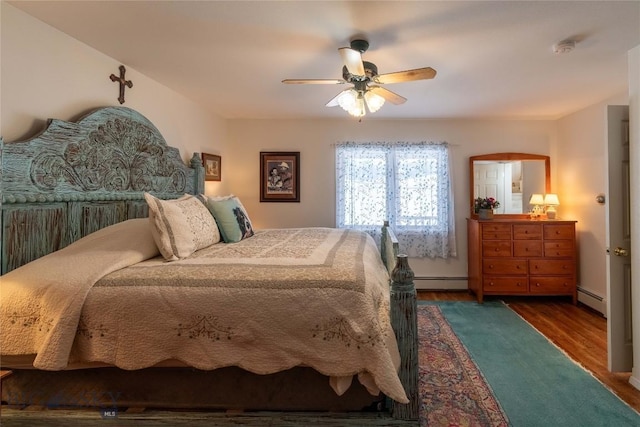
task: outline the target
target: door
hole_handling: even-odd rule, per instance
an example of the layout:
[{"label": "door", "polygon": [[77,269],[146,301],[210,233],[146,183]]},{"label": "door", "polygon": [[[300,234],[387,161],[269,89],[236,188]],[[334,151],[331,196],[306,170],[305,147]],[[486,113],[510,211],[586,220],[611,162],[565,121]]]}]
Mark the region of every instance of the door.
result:
[{"label": "door", "polygon": [[631,305],[631,285],[630,202],[629,143],[628,106],[608,106],[608,201],[606,201],[607,211],[607,315],[608,367],[611,372],[626,372],[632,370],[633,364]]},{"label": "door", "polygon": [[[500,202],[500,206],[494,212],[501,214],[505,213],[505,207],[510,203],[511,181],[510,173],[507,180],[507,174],[505,170],[505,163],[491,162],[478,164],[474,166],[474,180],[475,186],[474,191],[475,197],[487,198],[492,197]],[[509,194],[509,201],[507,201],[507,186]]]}]

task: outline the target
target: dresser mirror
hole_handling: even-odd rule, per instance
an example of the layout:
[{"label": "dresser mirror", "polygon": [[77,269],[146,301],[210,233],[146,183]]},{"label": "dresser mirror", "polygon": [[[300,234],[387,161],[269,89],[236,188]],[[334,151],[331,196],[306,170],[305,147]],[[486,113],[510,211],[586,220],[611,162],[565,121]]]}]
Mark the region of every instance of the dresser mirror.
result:
[{"label": "dresser mirror", "polygon": [[494,215],[503,216],[510,218],[528,218],[530,209],[529,200],[532,194],[541,194],[550,193],[550,156],[522,153],[494,153],[469,157],[470,177],[470,215],[474,217],[478,216],[474,211],[474,199],[492,197],[499,201],[500,206],[494,210]]}]

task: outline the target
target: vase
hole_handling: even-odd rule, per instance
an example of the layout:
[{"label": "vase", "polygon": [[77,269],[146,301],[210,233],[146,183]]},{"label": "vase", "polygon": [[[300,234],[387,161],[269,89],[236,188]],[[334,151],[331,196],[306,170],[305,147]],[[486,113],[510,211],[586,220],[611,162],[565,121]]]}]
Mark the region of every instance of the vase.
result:
[{"label": "vase", "polygon": [[479,209],[478,214],[479,219],[488,220],[493,219],[494,213],[492,209]]}]

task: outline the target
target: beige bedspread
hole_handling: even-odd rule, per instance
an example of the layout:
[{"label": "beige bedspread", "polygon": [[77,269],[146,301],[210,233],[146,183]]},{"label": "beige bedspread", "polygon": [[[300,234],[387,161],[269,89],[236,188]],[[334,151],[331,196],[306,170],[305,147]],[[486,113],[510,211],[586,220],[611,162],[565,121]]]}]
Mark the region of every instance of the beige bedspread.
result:
[{"label": "beige bedspread", "polygon": [[13,355],[38,353],[33,365],[40,369],[59,370],[77,361],[106,363],[125,369],[141,369],[169,360],[177,360],[199,369],[213,369],[226,366],[237,366],[258,374],[272,373],[296,366],[309,366],[335,379],[358,375],[364,384],[371,383],[394,400],[405,403],[407,399],[397,375],[399,358],[396,341],[389,322],[389,295],[388,276],[371,237],[357,231],[322,228],[261,230],[253,237],[234,244],[217,244],[199,251],[186,259],[168,263],[158,257],[146,220],[132,220],[102,230],[66,248],[3,276],[0,291],[0,342],[2,354]]}]

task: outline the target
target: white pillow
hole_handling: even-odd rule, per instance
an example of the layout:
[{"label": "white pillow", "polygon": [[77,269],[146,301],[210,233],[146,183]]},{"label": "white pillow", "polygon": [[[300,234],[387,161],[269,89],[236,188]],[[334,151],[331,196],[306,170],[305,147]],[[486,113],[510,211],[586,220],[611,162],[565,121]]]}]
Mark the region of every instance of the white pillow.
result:
[{"label": "white pillow", "polygon": [[152,233],[159,250],[165,259],[170,261],[188,257],[197,250],[207,247],[220,241],[220,233],[215,220],[205,205],[194,196],[186,195],[176,200],[161,200],[146,192],[144,196],[148,204]]}]

